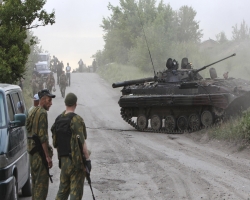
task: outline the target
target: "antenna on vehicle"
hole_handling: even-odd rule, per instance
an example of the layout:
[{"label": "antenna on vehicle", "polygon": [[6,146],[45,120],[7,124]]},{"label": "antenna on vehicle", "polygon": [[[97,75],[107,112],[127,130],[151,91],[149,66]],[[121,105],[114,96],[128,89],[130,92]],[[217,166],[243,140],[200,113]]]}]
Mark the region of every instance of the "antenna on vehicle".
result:
[{"label": "antenna on vehicle", "polygon": [[155,69],[152,58],[150,50],[148,44],[144,29],[141,18],[139,10],[136,2],[135,2],[139,17],[142,28],[144,35],[148,50],[150,57],[154,72],[154,76],[156,76]]}]

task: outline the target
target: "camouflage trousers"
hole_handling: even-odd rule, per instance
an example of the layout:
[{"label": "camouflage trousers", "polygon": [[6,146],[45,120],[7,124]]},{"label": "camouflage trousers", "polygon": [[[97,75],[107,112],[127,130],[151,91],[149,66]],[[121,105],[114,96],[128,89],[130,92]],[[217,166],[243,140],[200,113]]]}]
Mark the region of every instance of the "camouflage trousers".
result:
[{"label": "camouflage trousers", "polygon": [[60,181],[59,190],[56,197],[56,200],[67,200],[69,195],[70,195],[70,200],[81,200],[83,195],[83,189],[85,177],[85,171],[84,173],[83,169],[76,169],[72,163],[71,159],[68,157],[62,157],[61,160],[61,168]]},{"label": "camouflage trousers", "polygon": [[64,96],[65,98],[66,85],[60,85],[60,90],[63,98]]},{"label": "camouflage trousers", "polygon": [[32,178],[32,199],[35,200],[45,200],[47,196],[48,192],[49,178],[47,174],[46,169],[42,162],[42,160],[38,152],[33,155],[34,156],[30,155],[31,174]]}]

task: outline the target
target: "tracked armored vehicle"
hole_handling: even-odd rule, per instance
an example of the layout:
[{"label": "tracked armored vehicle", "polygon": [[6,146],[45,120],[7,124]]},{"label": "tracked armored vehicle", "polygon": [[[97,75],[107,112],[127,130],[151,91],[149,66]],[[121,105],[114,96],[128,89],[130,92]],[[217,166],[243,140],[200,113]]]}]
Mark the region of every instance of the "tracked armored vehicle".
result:
[{"label": "tracked armored vehicle", "polygon": [[155,77],[151,77],[147,78],[116,83],[112,84],[113,88],[123,87],[121,96],[119,102],[121,109],[121,115],[124,120],[138,130],[142,131],[163,132],[170,133],[188,131],[194,131],[204,127],[208,127],[212,125],[220,119],[231,116],[243,110],[247,109],[250,105],[250,81],[232,78],[228,78],[226,73],[224,78],[218,78],[214,68],[210,68],[210,77],[205,79],[198,73],[208,67],[236,55],[232,55],[199,69],[192,69],[190,64],[184,59],[182,63],[181,69],[178,69],[178,65],[177,61],[167,60],[167,70],[157,73]]}]

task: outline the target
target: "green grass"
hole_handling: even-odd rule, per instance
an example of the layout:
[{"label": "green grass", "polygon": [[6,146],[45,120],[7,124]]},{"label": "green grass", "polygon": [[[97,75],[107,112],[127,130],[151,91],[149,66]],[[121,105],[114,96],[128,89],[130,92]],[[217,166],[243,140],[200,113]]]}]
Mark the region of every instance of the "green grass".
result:
[{"label": "green grass", "polygon": [[209,138],[210,139],[214,139],[232,142],[242,145],[239,147],[239,151],[243,150],[246,146],[250,144],[250,112],[246,110],[241,117],[236,117],[228,120],[222,123],[219,123],[208,129],[201,131],[202,133],[206,132],[208,134]]}]

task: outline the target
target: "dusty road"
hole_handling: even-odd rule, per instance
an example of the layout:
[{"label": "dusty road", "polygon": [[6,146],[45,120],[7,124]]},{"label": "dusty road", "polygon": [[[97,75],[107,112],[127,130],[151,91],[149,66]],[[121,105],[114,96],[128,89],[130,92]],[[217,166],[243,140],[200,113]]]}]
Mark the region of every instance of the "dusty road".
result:
[{"label": "dusty road", "polygon": [[[161,200],[175,199],[173,200],[186,199],[192,200],[201,199],[205,200],[224,199],[245,200],[250,199],[250,152],[248,148],[242,152],[236,152],[235,148],[226,146],[217,141],[207,142],[206,137],[199,138],[196,133],[171,135],[159,133],[145,133],[136,131],[122,120],[120,116],[120,109],[117,103],[120,95],[119,89],[115,90],[97,75],[85,73],[83,74],[72,74],[72,85],[66,89],[66,93],[71,92],[76,93],[79,99],[76,113],[80,114],[84,119],[87,127],[88,136],[87,143],[88,147],[92,152],[91,157],[93,169],[91,173],[92,185],[96,199],[109,200],[137,199],[146,200]],[[54,183],[50,185],[48,200],[55,199],[59,184],[59,172],[57,156],[56,152],[53,158],[53,166],[51,173],[53,176]],[[56,97],[49,113],[49,129],[57,115],[63,111],[64,107],[64,102],[57,85]],[[83,199],[92,199],[91,193],[87,182],[85,182]]]}]

